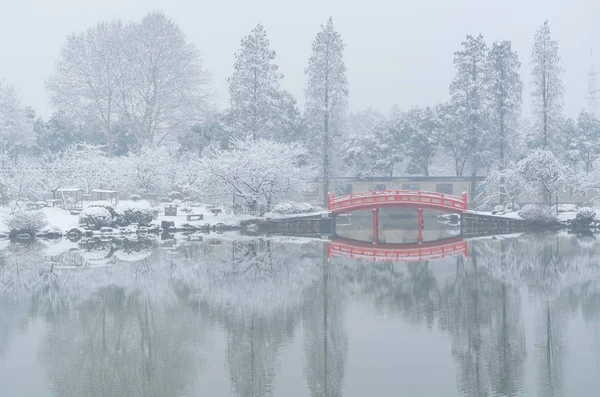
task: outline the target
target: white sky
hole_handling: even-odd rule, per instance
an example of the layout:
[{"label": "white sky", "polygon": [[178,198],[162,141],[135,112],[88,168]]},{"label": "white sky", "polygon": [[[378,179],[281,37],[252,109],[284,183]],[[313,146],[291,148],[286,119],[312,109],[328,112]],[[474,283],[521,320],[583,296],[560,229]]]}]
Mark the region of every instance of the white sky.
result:
[{"label": "white sky", "polygon": [[494,40],[512,40],[522,62],[522,76],[525,83],[524,112],[529,112],[529,60],[534,34],[546,18],[550,21],[552,35],[559,41],[566,91],[564,108],[567,115],[574,115],[587,104],[585,100],[590,46],[596,47],[600,66],[600,0],[375,0],[362,1],[348,0],[214,0],[210,1],[154,0],[0,0],[0,76],[17,86],[24,103],[33,106],[42,117],[51,115],[43,82],[50,72],[68,33],[84,30],[99,20],[120,18],[125,21],[138,20],[149,11],[162,10],[176,21],[200,50],[206,67],[213,74],[212,89],[218,94],[217,103],[223,109],[228,103],[226,78],[231,74],[234,55],[241,39],[259,22],[265,26],[273,49],[277,51],[276,61],[285,77],[282,85],[302,101],[305,80],[303,71],[307,63],[313,38],[328,17],[332,17],[347,46],[345,54],[351,93],[350,110],[361,110],[371,105],[386,114],[394,103],[404,107],[434,104],[447,98],[449,85],[454,74],[452,58],[467,34],[483,34],[489,46]]}]

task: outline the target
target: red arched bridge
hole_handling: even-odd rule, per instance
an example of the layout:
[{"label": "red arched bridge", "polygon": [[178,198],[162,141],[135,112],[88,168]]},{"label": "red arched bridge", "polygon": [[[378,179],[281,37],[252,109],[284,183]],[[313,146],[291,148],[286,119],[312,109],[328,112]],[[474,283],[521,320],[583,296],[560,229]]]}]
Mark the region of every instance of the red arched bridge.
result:
[{"label": "red arched bridge", "polygon": [[373,244],[378,244],[379,226],[379,209],[383,207],[412,207],[417,208],[417,219],[418,241],[421,245],[423,241],[422,232],[423,226],[423,208],[431,209],[461,214],[468,210],[467,193],[463,193],[462,196],[457,196],[434,192],[411,190],[397,190],[395,191],[378,191],[346,195],[337,197],[332,194],[328,195],[328,210],[335,215],[361,210],[371,209],[373,218]]},{"label": "red arched bridge", "polygon": [[467,210],[467,193],[463,193],[462,196],[457,196],[434,192],[410,190],[397,190],[395,191],[378,191],[345,195],[336,197],[332,193],[328,197],[328,210],[335,214],[345,213],[359,210],[380,208],[389,206],[404,207],[426,208],[457,213],[461,213]]},{"label": "red arched bridge", "polygon": [[412,262],[436,259],[459,255],[467,256],[468,250],[468,244],[463,238],[459,237],[418,244],[375,244],[368,242],[362,242],[348,239],[336,238],[328,244],[328,257],[336,257],[341,256],[359,260],[372,261]]}]

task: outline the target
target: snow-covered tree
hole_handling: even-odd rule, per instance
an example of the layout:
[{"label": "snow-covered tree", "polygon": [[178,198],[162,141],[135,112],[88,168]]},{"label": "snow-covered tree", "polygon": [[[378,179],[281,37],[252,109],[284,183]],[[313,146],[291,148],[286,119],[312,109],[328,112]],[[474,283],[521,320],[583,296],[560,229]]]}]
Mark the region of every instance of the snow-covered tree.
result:
[{"label": "snow-covered tree", "polygon": [[527,183],[541,189],[542,197],[544,203],[550,204],[553,196],[556,194],[559,188],[568,189],[570,185],[568,170],[564,166],[554,155],[551,151],[539,149],[534,149],[528,156],[517,163],[516,167]]},{"label": "snow-covered tree", "polygon": [[42,193],[39,188],[39,186],[36,182],[36,176],[31,167],[31,162],[27,161],[21,161],[17,163],[11,163],[7,168],[3,170],[3,177],[5,185],[7,199],[14,201],[18,201],[25,198],[41,198]]},{"label": "snow-covered tree", "polygon": [[163,147],[149,146],[144,146],[138,151],[129,155],[124,163],[128,168],[133,191],[140,189],[145,193],[160,193],[164,176],[164,169],[165,163],[172,160],[166,157]]},{"label": "snow-covered tree", "polygon": [[162,189],[167,192],[176,191],[180,192],[183,184],[187,177],[185,172],[182,171],[187,167],[193,164],[189,156],[179,150],[179,146],[175,144],[168,144],[159,146],[158,156],[162,159],[158,161],[161,166],[161,177]]},{"label": "snow-covered tree", "polygon": [[584,194],[589,192],[593,192],[596,195],[595,200],[598,200],[598,197],[600,197],[600,159],[597,159],[594,163],[589,173],[576,174],[576,180],[572,183],[577,187],[576,192]]},{"label": "snow-covered tree", "polygon": [[556,150],[560,156],[562,161],[573,173],[577,172],[581,158],[580,149],[579,145],[581,140],[579,136],[580,132],[578,126],[574,120],[570,118],[567,118],[562,120],[560,131],[557,141],[560,151]]},{"label": "snow-covered tree", "polygon": [[241,49],[235,54],[234,73],[228,80],[232,121],[232,128],[236,137],[242,137],[249,136],[254,139],[261,138],[274,138],[278,133],[279,121],[282,96],[279,84],[283,76],[278,70],[278,66],[274,62],[276,54],[269,46],[269,41],[264,27],[258,24],[249,35],[241,39]]},{"label": "snow-covered tree", "polygon": [[394,164],[399,160],[395,149],[396,143],[383,114],[376,110],[369,108],[359,112],[348,114],[348,136],[343,147],[343,159],[344,163],[352,168],[352,174],[358,177],[375,176],[384,174],[387,175],[393,175]]},{"label": "snow-covered tree", "polygon": [[332,166],[332,158],[336,153],[335,137],[340,137],[343,120],[347,112],[348,82],[346,76],[346,68],[343,58],[343,51],[345,46],[340,35],[334,28],[332,18],[330,18],[316,37],[312,44],[312,53],[310,57],[308,66],[305,70],[308,82],[306,90],[306,112],[311,130],[310,138],[311,146],[319,147],[320,176],[323,182],[323,202],[326,203]]},{"label": "snow-covered tree", "polygon": [[119,86],[123,84],[119,81],[118,63],[121,56],[121,47],[123,43],[123,24],[119,21],[102,22],[84,32],[69,35],[66,42],[61,50],[60,58],[56,61],[54,73],[47,80],[46,87],[49,92],[52,105],[58,110],[72,119],[82,123],[95,121],[101,126],[105,136],[107,152],[112,153],[113,137],[113,126],[118,117]]},{"label": "snow-covered tree", "polygon": [[306,158],[308,154],[305,148],[296,144],[286,144],[268,140],[254,140],[247,138],[233,141],[230,150],[216,150],[210,158],[205,158],[201,165],[204,176],[198,181],[204,188],[206,196],[222,200],[240,199],[244,205],[256,206],[263,205],[267,207],[275,204],[282,198],[292,193],[301,193],[307,189],[315,176],[312,167],[306,165]]},{"label": "snow-covered tree", "polygon": [[374,126],[371,130],[364,133],[357,133],[350,135],[346,142],[343,157],[345,163],[353,168],[355,175],[359,177],[379,176],[383,175],[393,177],[395,166],[401,159],[400,155],[401,148],[387,123],[381,123]]},{"label": "snow-covered tree", "polygon": [[344,150],[343,159],[346,165],[351,167],[353,175],[359,178],[370,176],[372,169],[371,165],[372,155],[370,148],[378,144],[373,138],[372,134],[351,134],[346,141]]},{"label": "snow-covered tree", "polygon": [[594,163],[600,156],[600,121],[592,114],[583,110],[579,115],[577,122],[577,134],[575,135],[577,144],[577,151],[579,155],[579,160],[583,162],[586,173],[589,173],[592,169]]},{"label": "snow-covered tree", "polygon": [[20,100],[14,87],[0,78],[0,160],[2,167],[6,166],[6,158],[12,158],[15,162],[19,153],[25,148],[32,146],[35,142],[35,138],[33,130],[33,125],[28,115],[27,109],[22,105]]},{"label": "snow-covered tree", "polygon": [[497,146],[497,154],[500,169],[504,167],[509,150],[515,137],[520,116],[522,99],[522,83],[519,73],[520,64],[517,53],[512,49],[510,40],[500,42],[494,42],[489,52],[487,60],[487,87],[489,94],[489,127],[491,132],[492,142],[487,142]]},{"label": "snow-covered tree", "polygon": [[208,109],[209,101],[208,83],[209,75],[203,68],[202,60],[194,44],[190,42],[179,26],[163,13],[154,12],[145,16],[140,23],[132,23],[127,26],[125,38],[124,61],[120,66],[121,83],[119,107],[136,138],[137,148],[145,144],[158,145],[165,140],[174,140],[178,134],[186,131],[203,118]]},{"label": "snow-covered tree", "polygon": [[292,94],[287,91],[283,90],[280,96],[278,108],[278,116],[277,121],[278,125],[276,133],[273,138],[278,141],[287,143],[292,142],[298,142],[302,143],[306,142],[308,129],[306,120],[299,110],[297,100]]},{"label": "snow-covered tree", "polygon": [[535,192],[531,183],[525,177],[514,163],[510,163],[500,170],[495,170],[489,173],[486,179],[485,184],[486,194],[489,200],[499,197],[502,204],[507,199],[511,204],[514,209],[516,204],[520,203],[533,197]]},{"label": "snow-covered tree", "polygon": [[558,42],[551,37],[548,21],[546,20],[541,28],[537,31],[535,36],[531,62],[532,70],[532,78],[531,82],[532,90],[532,113],[534,120],[535,139],[529,144],[535,147],[546,149],[551,147],[560,127],[562,117],[563,87],[561,76],[563,71],[560,65],[560,56],[558,50]]},{"label": "snow-covered tree", "polygon": [[458,116],[457,108],[454,103],[450,102],[437,106],[435,111],[436,123],[438,127],[438,133],[440,149],[451,157],[454,163],[455,176],[463,176],[470,154],[471,149],[466,138],[462,122]]},{"label": "snow-covered tree", "polygon": [[436,120],[433,111],[429,108],[414,108],[401,116],[396,122],[394,126],[396,139],[403,143],[403,147],[408,157],[408,162],[406,170],[409,174],[421,174],[425,176],[429,176],[429,169],[437,152],[438,141]]},{"label": "snow-covered tree", "polygon": [[82,142],[82,130],[68,117],[60,113],[55,113],[49,120],[45,122],[39,118],[34,125],[34,130],[36,134],[36,145],[38,150],[42,153],[48,152],[57,153],[66,148],[72,144]]},{"label": "snow-covered tree", "polygon": [[109,175],[107,172],[107,156],[100,146],[84,144],[77,144],[71,146],[65,151],[64,155],[72,170],[72,180],[77,186],[83,188],[89,195],[92,189],[98,189],[103,187],[104,183]]},{"label": "snow-covered tree", "polygon": [[40,168],[36,172],[36,181],[44,193],[50,193],[53,199],[56,199],[56,193],[58,189],[68,187],[66,186],[74,180],[74,176],[77,171],[75,168],[75,162],[71,152],[68,148],[57,153],[50,152],[44,155]]},{"label": "snow-covered tree", "polygon": [[348,130],[350,134],[361,135],[369,133],[377,126],[386,122],[386,116],[377,110],[370,107],[362,111],[356,112],[352,112],[348,114]]},{"label": "snow-covered tree", "polygon": [[102,22],[84,32],[70,35],[62,49],[60,57],[56,63],[54,72],[47,81],[47,89],[54,107],[79,123],[100,125],[104,133],[106,149],[110,156],[113,152],[115,125],[119,122],[121,131],[129,131],[134,137],[139,150],[145,143],[157,144],[173,134],[185,131],[201,119],[207,104],[207,90],[208,74],[203,70],[201,60],[195,47],[173,21],[161,13],[152,13],[145,16],[140,23],[131,23],[125,26],[120,21]]},{"label": "snow-covered tree", "polygon": [[462,49],[454,53],[454,62],[457,72],[455,77],[450,86],[451,101],[462,133],[456,138],[463,140],[468,149],[467,158],[472,174],[475,175],[478,169],[483,165],[488,165],[489,137],[486,81],[487,58],[488,50],[482,35],[475,37],[468,35],[462,45]]},{"label": "snow-covered tree", "polygon": [[207,124],[198,124],[194,126],[186,133],[180,136],[178,140],[182,148],[186,151],[192,151],[197,153],[198,158],[201,158],[203,152],[213,140],[212,128],[211,124],[205,123]]},{"label": "snow-covered tree", "polygon": [[133,170],[129,167],[128,158],[126,157],[123,156],[119,157],[109,157],[104,160],[104,175],[101,188],[117,191],[115,192],[128,192],[132,190]]}]

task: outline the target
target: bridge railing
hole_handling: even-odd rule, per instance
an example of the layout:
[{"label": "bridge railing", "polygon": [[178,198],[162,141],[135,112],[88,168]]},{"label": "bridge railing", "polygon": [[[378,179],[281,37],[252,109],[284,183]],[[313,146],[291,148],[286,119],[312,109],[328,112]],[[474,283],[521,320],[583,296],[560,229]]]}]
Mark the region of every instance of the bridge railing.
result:
[{"label": "bridge railing", "polygon": [[[419,198],[416,202],[423,202],[422,199],[432,198],[441,200],[440,203],[452,201],[452,207],[454,208],[458,207],[463,210],[467,210],[467,193],[463,193],[462,196],[458,196],[435,192],[410,190],[395,190],[393,191],[376,191],[345,195],[336,197],[334,194],[330,193],[328,197],[328,209],[333,210],[339,208],[341,203],[355,202],[355,200],[359,200],[383,197],[407,197],[407,196]],[[394,200],[400,204],[404,201],[402,200]],[[444,204],[440,204],[440,207],[446,207]]]},{"label": "bridge railing", "polygon": [[378,261],[406,262],[419,261],[443,258],[449,256],[459,255],[468,256],[468,243],[462,239],[451,239],[444,243],[436,242],[424,243],[420,246],[408,248],[386,248],[385,245],[378,245],[371,247],[367,245],[349,243],[332,241],[328,243],[328,257],[341,256],[359,260]]}]

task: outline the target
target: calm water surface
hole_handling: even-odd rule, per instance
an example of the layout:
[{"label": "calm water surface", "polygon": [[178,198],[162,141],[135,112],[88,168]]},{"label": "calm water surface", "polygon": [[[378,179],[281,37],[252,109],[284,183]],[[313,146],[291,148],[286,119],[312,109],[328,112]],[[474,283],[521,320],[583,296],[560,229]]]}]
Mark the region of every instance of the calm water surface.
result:
[{"label": "calm water surface", "polygon": [[0,396],[285,396],[289,397],[312,396],[596,396],[600,391],[600,245],[594,238],[563,234],[542,236],[522,235],[468,241],[468,254],[412,263],[380,263],[343,257],[327,257],[327,242],[276,238],[251,239],[239,236],[205,236],[202,242],[180,236],[175,240],[93,240],[76,242],[17,244],[0,247]]}]

